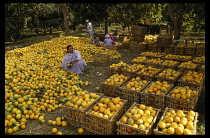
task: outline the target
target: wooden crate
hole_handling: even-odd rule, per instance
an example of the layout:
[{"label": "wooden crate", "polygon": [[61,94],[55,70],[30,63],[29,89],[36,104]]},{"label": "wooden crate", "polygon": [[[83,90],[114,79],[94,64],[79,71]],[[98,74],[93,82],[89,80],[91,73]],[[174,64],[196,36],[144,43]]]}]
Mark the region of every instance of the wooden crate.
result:
[{"label": "wooden crate", "polygon": [[186,81],[183,81],[182,78],[184,76],[188,73],[186,71],[178,81],[178,86],[188,86],[192,88],[202,88],[205,78],[205,73],[204,75],[200,83],[200,84],[191,83]]},{"label": "wooden crate", "polygon": [[158,74],[163,73],[161,72],[165,70],[162,70],[162,71],[155,75],[156,80],[165,81],[166,81],[173,84],[177,84],[178,79],[181,77],[182,73],[183,72],[179,72],[179,75],[177,76],[173,79],[171,79],[163,77],[158,76]]},{"label": "wooden crate", "polygon": [[196,55],[200,55],[201,56],[205,55],[205,47],[196,47]]},{"label": "wooden crate", "polygon": [[197,72],[200,73],[204,73],[205,75],[205,65],[199,65],[197,69]]},{"label": "wooden crate", "polygon": [[109,76],[111,76],[115,74],[121,74],[122,70],[121,72],[121,69],[117,69],[109,68]]},{"label": "wooden crate", "polygon": [[147,44],[140,44],[140,46],[139,50],[141,51],[145,51],[147,48]]},{"label": "wooden crate", "polygon": [[[98,115],[91,114],[92,109],[98,104],[98,102],[88,111],[86,116],[85,119],[85,125],[86,130],[97,135],[111,135],[116,134],[116,127],[117,129],[116,121],[124,114],[125,110],[125,106],[128,100],[122,99],[121,100],[123,103],[110,119],[107,119],[102,117],[96,116]],[[115,98],[113,97],[103,96],[103,98]]]},{"label": "wooden crate", "polygon": [[139,53],[140,52],[140,48],[139,44],[133,43],[131,43],[130,46],[130,52],[134,52]]},{"label": "wooden crate", "polygon": [[196,53],[196,48],[192,47],[185,47],[185,55],[195,55]]},{"label": "wooden crate", "polygon": [[[197,125],[198,119],[197,121],[198,117],[198,113],[196,112],[193,123],[194,128],[192,134],[195,135],[196,135],[197,131],[197,127],[196,129]],[[159,129],[158,125],[156,125],[155,129],[153,129],[154,134],[157,135],[170,135],[170,134],[162,132],[161,130],[160,132],[160,127]],[[168,108],[166,107],[163,114],[158,123],[161,121],[163,121],[164,117],[165,117],[167,112],[171,110],[173,109],[172,108]],[[186,115],[188,112],[189,111],[184,111],[183,109],[183,111]],[[177,111],[178,110],[174,109],[173,110]]]},{"label": "wooden crate", "polygon": [[132,41],[139,43],[143,42],[145,38],[145,35],[132,35],[131,40]]},{"label": "wooden crate", "polygon": [[62,113],[65,118],[66,118],[68,123],[75,126],[80,127],[84,125],[85,118],[86,114],[87,111],[92,108],[95,103],[97,102],[102,98],[104,94],[100,93],[98,93],[96,94],[100,96],[94,100],[94,101],[84,108],[82,109],[78,109],[73,107],[67,106],[66,105],[62,106]]},{"label": "wooden crate", "polygon": [[169,47],[172,43],[172,37],[167,35],[162,35],[158,37],[157,38],[157,45],[161,47]]},{"label": "wooden crate", "polygon": [[174,54],[180,55],[184,55],[184,51],[185,47],[179,47],[175,46],[174,49]]},{"label": "wooden crate", "polygon": [[[129,80],[130,76],[126,76],[127,78],[127,79],[123,81],[120,85],[116,85],[106,84],[103,82],[101,83],[101,87],[104,91],[105,89],[112,90],[119,90],[119,87],[125,83]],[[109,78],[108,76],[107,80]],[[111,76],[110,75],[110,77],[111,77]]]},{"label": "wooden crate", "polygon": [[105,66],[110,65],[112,62],[111,56],[107,54],[97,54],[93,55],[93,64]]},{"label": "wooden crate", "polygon": [[165,104],[164,103],[165,99],[165,95],[174,87],[174,84],[170,84],[170,86],[167,91],[163,94],[159,94],[159,95],[157,94],[145,93],[145,91],[149,86],[150,88],[150,85],[155,81],[152,81],[144,90],[140,92],[140,101],[139,103],[145,104],[150,106],[154,106],[153,107],[162,109],[165,108]]},{"label": "wooden crate", "polygon": [[[151,135],[153,130],[154,125],[157,119],[158,114],[159,116],[160,109],[154,108],[153,108],[156,112],[155,116],[154,116],[152,121],[149,127],[148,126],[145,130],[138,128],[136,128],[130,125],[124,123],[120,121],[122,119],[118,119],[120,120],[116,122],[117,126],[118,126],[117,129],[117,135],[133,135],[131,134],[138,135]],[[126,111],[124,115],[128,112],[135,106],[139,107],[140,104],[139,104],[135,102],[130,107],[127,111]]]},{"label": "wooden crate", "polygon": [[134,35],[140,35],[148,33],[147,32],[147,27],[137,26],[132,26],[131,29],[131,34]]},{"label": "wooden crate", "polygon": [[101,91],[104,95],[112,97],[116,97],[119,96],[120,98],[119,94],[120,96],[120,90],[119,89],[117,90],[107,89],[101,88]]},{"label": "wooden crate", "polygon": [[[140,91],[141,91],[149,84],[150,84],[151,81],[147,81],[149,82],[143,86],[139,91],[135,91],[130,89],[123,88],[126,84],[127,86],[127,83],[133,78],[130,78],[130,80],[126,82],[126,83],[119,87],[119,91],[120,89],[119,94],[120,98],[128,100],[127,102],[129,106],[135,102],[139,103],[139,99]],[[140,79],[143,80],[145,79]]]},{"label": "wooden crate", "polygon": [[174,52],[174,47],[164,47],[164,53],[169,53],[173,54]]},{"label": "wooden crate", "polygon": [[190,110],[195,110],[197,104],[198,98],[201,92],[201,89],[190,88],[191,90],[195,90],[197,92],[197,96],[196,94],[191,101],[185,100],[180,98],[172,97],[171,94],[174,89],[178,88],[180,86],[177,86],[173,88],[173,90],[172,90],[166,95],[165,100],[165,106],[171,108],[176,109],[189,111]]}]

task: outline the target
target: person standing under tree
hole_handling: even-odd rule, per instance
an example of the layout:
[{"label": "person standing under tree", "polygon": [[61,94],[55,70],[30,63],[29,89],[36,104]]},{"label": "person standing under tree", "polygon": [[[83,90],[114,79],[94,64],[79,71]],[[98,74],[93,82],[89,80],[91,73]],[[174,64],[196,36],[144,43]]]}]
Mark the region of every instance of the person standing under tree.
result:
[{"label": "person standing under tree", "polygon": [[86,33],[87,33],[86,37],[89,38],[93,39],[94,29],[92,23],[88,20],[86,20],[87,24]]}]

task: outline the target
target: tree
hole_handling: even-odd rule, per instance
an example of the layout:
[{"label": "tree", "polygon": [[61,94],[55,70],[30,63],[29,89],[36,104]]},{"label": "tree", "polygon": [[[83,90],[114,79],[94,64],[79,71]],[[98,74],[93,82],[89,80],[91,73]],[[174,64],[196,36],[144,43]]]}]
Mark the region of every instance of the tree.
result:
[{"label": "tree", "polygon": [[60,3],[59,6],[63,13],[64,24],[65,30],[65,36],[69,36],[70,30],[67,18],[68,13],[67,15],[67,7],[66,3]]},{"label": "tree", "polygon": [[[204,13],[205,15],[204,9],[204,4],[200,3],[167,3],[167,7],[168,13],[170,17],[170,18],[173,22],[174,32],[174,39],[180,39],[181,31],[181,30],[183,23],[184,22],[193,16],[200,19],[200,20],[205,21]],[[201,10],[202,8],[203,10]],[[197,20],[196,22],[198,22]]]}]

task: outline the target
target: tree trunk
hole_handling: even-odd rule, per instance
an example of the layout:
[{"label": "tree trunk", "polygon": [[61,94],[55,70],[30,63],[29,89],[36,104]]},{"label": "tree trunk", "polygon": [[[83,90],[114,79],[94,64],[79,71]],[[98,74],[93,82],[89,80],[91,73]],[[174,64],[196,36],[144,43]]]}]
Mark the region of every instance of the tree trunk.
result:
[{"label": "tree trunk", "polygon": [[175,17],[175,16],[172,9],[172,4],[170,3],[167,4],[168,9],[168,13],[170,17],[173,22],[174,26],[174,38],[175,40],[180,39],[181,30],[182,20],[181,22],[181,17],[177,19],[177,17]]},{"label": "tree trunk", "polygon": [[105,22],[105,34],[109,33],[108,32],[108,19],[106,17]]},{"label": "tree trunk", "polygon": [[63,13],[64,17],[64,22],[65,32],[65,36],[69,36],[70,29],[69,26],[67,18],[67,8],[66,3],[62,3],[61,2],[60,7]]}]

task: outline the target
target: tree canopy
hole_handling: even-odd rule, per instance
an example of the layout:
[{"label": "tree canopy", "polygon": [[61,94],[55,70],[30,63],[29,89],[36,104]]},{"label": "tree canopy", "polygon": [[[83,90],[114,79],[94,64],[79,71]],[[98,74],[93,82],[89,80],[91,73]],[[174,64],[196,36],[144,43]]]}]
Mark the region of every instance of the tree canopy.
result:
[{"label": "tree canopy", "polygon": [[[182,31],[190,30],[195,31],[199,31],[205,28],[205,3],[65,3],[66,9],[61,8],[62,3],[5,3],[5,41],[13,41],[19,38],[22,34],[24,28],[30,28],[31,30],[39,28],[44,30],[45,35],[47,30],[52,31],[52,28],[57,28],[61,27],[69,32],[67,29],[75,30],[77,25],[81,24],[84,25],[86,19],[97,22],[101,23],[105,23],[105,34],[108,29],[107,25],[111,23],[116,23],[122,25],[123,28],[138,25],[138,23],[147,24],[160,24],[163,20],[169,23],[173,29],[176,29],[176,35],[180,35],[181,30]],[[67,18],[70,18],[69,24]]]}]

